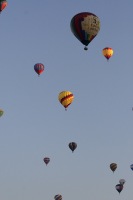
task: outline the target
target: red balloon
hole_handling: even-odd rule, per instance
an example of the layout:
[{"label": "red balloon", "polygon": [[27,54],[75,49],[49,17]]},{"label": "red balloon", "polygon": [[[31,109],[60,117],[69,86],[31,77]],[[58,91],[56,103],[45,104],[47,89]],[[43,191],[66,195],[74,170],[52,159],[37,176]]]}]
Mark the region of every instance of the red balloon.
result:
[{"label": "red balloon", "polygon": [[8,1],[4,1],[4,0],[0,2],[0,12],[5,9],[8,3],[6,2]]}]

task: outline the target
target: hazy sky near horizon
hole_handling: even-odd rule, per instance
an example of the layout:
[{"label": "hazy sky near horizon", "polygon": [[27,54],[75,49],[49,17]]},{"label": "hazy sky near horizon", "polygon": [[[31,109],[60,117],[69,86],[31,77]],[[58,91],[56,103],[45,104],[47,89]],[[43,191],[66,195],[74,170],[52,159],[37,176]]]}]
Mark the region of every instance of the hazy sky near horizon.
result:
[{"label": "hazy sky near horizon", "polygon": [[[8,0],[8,6],[2,12],[0,16],[0,33],[1,37],[0,50],[0,89],[1,93],[0,102],[0,108],[4,110],[4,114],[0,119],[0,156],[1,160],[0,171],[0,199],[5,200],[33,200],[40,199],[52,200],[56,194],[61,194],[64,200],[98,199],[107,200],[117,199],[126,200],[124,199],[132,200],[133,172],[129,167],[133,162],[132,150],[133,142],[133,66],[132,50],[133,42],[133,27],[132,23],[133,17],[133,0],[115,0],[109,1],[101,0],[63,1],[59,0],[55,1],[49,0],[32,1]],[[84,51],[84,46],[75,38],[70,29],[70,22],[73,16],[81,12],[90,12],[95,14],[100,18],[101,28],[97,36],[88,46],[88,51]],[[64,90],[69,90],[73,93],[75,98],[73,103],[69,107],[66,112],[58,100],[58,94]],[[112,47],[115,52],[108,63],[102,54],[102,49],[107,46]],[[45,67],[44,73],[38,77],[34,70],[34,64],[39,63],[43,63]],[[123,191],[119,194],[115,189],[115,186],[122,177],[126,180]],[[113,175],[109,167],[111,162],[116,162],[119,166]],[[71,141],[77,142],[77,149],[72,153],[68,146]],[[51,158],[50,162],[47,167],[42,160],[47,156]]]}]

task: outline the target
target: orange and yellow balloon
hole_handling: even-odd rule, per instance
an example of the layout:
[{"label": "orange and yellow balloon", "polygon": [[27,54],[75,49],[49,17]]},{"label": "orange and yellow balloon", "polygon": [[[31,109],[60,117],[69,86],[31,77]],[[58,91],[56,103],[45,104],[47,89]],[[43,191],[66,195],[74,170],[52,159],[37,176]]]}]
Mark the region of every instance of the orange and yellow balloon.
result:
[{"label": "orange and yellow balloon", "polygon": [[67,110],[67,107],[73,102],[74,98],[74,96],[72,92],[68,91],[63,91],[59,93],[58,98],[59,102],[64,106],[65,110]]},{"label": "orange and yellow balloon", "polygon": [[112,57],[113,53],[113,49],[110,47],[105,47],[102,51],[103,54],[106,59],[108,60]]}]

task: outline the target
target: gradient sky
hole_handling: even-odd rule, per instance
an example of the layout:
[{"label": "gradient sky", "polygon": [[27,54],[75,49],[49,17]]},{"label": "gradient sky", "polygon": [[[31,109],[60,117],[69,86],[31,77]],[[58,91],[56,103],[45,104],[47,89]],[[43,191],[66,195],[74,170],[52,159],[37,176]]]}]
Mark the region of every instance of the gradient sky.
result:
[{"label": "gradient sky", "polygon": [[[104,200],[111,200],[124,199],[132,200],[133,196],[133,171],[129,168],[133,161],[132,149],[133,145],[133,114],[132,110],[133,102],[133,77],[132,50],[133,42],[132,38],[133,34],[133,0],[114,0],[110,1],[104,0],[87,0],[78,1],[47,0],[33,1],[8,0],[8,7],[0,14],[0,33],[1,37],[0,48],[0,89],[1,93],[0,102],[0,108],[4,109],[4,114],[0,119],[0,199],[5,200],[54,200],[55,194],[61,194],[64,200],[79,200],[83,199]],[[100,18],[101,24],[101,28],[99,33],[95,39],[89,44],[88,51],[84,51],[84,46],[75,38],[70,29],[70,22],[73,16],[80,12],[91,12],[95,14]],[[75,96],[74,102],[70,106],[66,112],[58,100],[58,94],[63,90],[70,90]],[[102,54],[102,49],[107,46],[114,48],[114,54],[108,63]],[[39,78],[34,69],[34,64],[42,62],[45,66],[45,71]],[[122,177],[126,180],[123,191],[119,194],[115,189],[115,186]],[[72,141],[77,142],[77,148],[73,154],[67,145]],[[114,174],[109,167],[111,162],[116,162],[118,167]],[[51,160],[48,166],[44,165],[43,158],[49,156]]]}]

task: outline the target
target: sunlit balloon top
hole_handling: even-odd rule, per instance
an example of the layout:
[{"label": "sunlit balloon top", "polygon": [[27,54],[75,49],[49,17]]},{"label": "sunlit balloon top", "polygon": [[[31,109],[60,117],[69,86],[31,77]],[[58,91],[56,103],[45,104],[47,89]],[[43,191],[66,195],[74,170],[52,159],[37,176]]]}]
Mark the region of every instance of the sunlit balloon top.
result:
[{"label": "sunlit balloon top", "polygon": [[88,12],[81,12],[83,13],[79,13],[74,16],[71,20],[70,24],[71,30],[72,32],[75,36],[81,43],[85,45],[85,49],[84,47],[85,50],[89,49],[87,47],[89,43],[93,40],[98,33],[100,29],[100,20],[95,14]]}]

